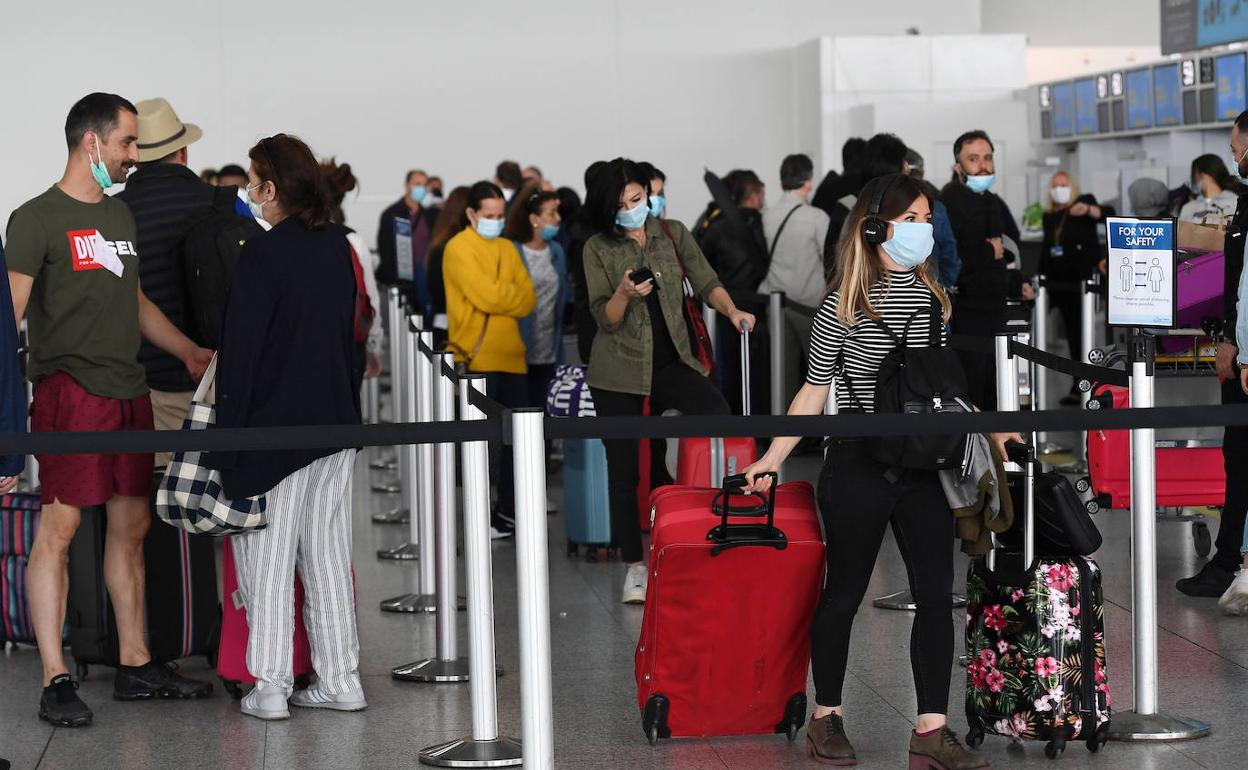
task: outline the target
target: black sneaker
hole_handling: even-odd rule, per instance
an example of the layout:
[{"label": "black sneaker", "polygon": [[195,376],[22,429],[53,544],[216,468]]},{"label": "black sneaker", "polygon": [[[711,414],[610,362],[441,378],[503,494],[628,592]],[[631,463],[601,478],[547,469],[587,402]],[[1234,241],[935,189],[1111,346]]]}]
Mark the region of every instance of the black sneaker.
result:
[{"label": "black sneaker", "polygon": [[158,664],[150,662],[142,666],[136,667],[119,666],[116,670],[113,699],[123,701],[144,700],[156,698],[172,699],[203,698],[212,694],[214,688],[211,683],[188,678],[178,674],[174,664]]},{"label": "black sneaker", "polygon": [[498,514],[491,516],[491,539],[495,540],[508,538],[513,536],[515,531],[514,523],[510,521]]},{"label": "black sneaker", "polygon": [[505,524],[514,531],[515,519],[514,513],[505,512],[496,508],[492,514],[492,522],[501,522]]},{"label": "black sneaker", "polygon": [[1189,596],[1197,597],[1216,598],[1221,597],[1235,578],[1235,570],[1228,570],[1212,562],[1207,562],[1197,574],[1191,577],[1178,580],[1175,585],[1179,591]]},{"label": "black sneaker", "polygon": [[43,688],[38,715],[40,719],[59,727],[80,727],[90,725],[93,718],[92,712],[77,694],[78,684],[67,674],[62,674],[53,678],[49,686]]}]

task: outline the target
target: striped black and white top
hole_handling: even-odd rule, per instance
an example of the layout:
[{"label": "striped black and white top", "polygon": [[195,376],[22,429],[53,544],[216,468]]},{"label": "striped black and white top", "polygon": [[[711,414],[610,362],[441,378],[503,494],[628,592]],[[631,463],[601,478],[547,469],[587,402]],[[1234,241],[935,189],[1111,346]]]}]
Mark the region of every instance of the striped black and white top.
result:
[{"label": "striped black and white top", "polygon": [[[879,368],[884,359],[896,346],[895,340],[859,309],[854,325],[847,327],[837,319],[839,292],[834,292],[824,300],[814,319],[812,330],[808,382],[815,385],[830,385],[835,377],[838,409],[860,409],[870,413],[874,411],[874,396]],[[913,271],[889,271],[886,277],[872,286],[868,295],[882,322],[901,339],[908,321],[917,311],[926,311],[933,309],[934,296]],[[930,314],[922,312],[912,322],[905,340],[908,347],[920,347],[938,344],[930,336]],[[940,346],[947,343],[943,320],[939,324]]]}]

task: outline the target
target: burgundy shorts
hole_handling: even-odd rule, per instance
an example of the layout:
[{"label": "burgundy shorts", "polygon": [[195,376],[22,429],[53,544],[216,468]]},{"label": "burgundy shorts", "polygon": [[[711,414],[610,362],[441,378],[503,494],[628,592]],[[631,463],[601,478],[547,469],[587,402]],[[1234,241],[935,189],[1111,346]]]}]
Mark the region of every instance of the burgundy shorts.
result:
[{"label": "burgundy shorts", "polygon": [[[58,502],[79,507],[101,505],[115,496],[148,497],[151,491],[154,468],[153,453],[140,454],[83,454],[37,455],[43,504]],[[148,395],[126,400],[106,398],[89,393],[68,373],[58,372],[39,381],[35,388],[31,408],[31,423],[33,432],[99,432],[154,429],[151,401]]]}]

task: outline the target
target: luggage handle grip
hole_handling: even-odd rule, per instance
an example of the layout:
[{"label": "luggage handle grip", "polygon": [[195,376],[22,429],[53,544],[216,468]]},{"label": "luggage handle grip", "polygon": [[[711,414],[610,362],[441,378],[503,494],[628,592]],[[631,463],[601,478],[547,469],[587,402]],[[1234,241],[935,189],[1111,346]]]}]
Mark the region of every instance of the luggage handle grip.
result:
[{"label": "luggage handle grip", "polygon": [[[787,539],[784,533],[774,526],[774,516],[776,489],[778,478],[776,473],[762,474],[773,481],[767,493],[743,492],[747,481],[743,473],[724,477],[722,491],[716,495],[712,504],[712,510],[720,516],[720,523],[708,532],[707,540],[715,543],[711,550],[711,556],[716,556],[728,549],[745,546],[755,546],[772,547],[783,551],[787,546]],[[759,504],[746,508],[733,508],[731,501],[733,494],[740,496],[756,496],[762,501],[761,510]],[[766,523],[730,524],[729,517],[735,515],[755,518],[766,516]]]}]

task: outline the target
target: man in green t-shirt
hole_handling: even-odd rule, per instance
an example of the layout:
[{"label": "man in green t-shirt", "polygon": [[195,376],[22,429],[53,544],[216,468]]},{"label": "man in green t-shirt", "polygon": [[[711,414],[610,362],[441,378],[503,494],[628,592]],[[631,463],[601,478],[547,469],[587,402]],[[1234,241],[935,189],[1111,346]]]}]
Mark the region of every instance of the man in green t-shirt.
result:
[{"label": "man in green t-shirt", "polygon": [[[137,359],[141,336],[184,362],[192,377],[200,378],[213,355],[182,335],[144,295],[139,285],[134,219],[124,203],[104,195],[104,189],[121,182],[137,160],[137,114],[133,104],[113,94],[92,93],[71,107],[65,127],[69,153],[63,177],[50,189],[16,209],[8,223],[8,275],[16,320],[28,317],[30,346],[27,374],[36,387],[30,413],[34,432],[151,430],[153,417],[144,371]],[[103,570],[116,621],[119,657],[113,697],[122,700],[199,697],[211,694],[211,684],[188,679],[150,659],[143,628],[145,585],[143,542],[151,520],[149,497],[153,472],[153,454],[39,455],[42,513],[27,569],[29,604],[43,666],[44,688],[38,716],[59,727],[89,725],[93,713],[78,697],[63,658],[62,635],[68,590],[67,553],[84,508],[106,506],[107,532]]]}]

